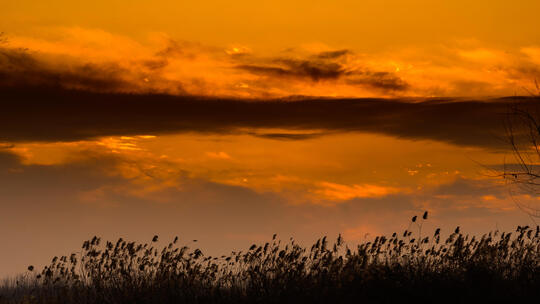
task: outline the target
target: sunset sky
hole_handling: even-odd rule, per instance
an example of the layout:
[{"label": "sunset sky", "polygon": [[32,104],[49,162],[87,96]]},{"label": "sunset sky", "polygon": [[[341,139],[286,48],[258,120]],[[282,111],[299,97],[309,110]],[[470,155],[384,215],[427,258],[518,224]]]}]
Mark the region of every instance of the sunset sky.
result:
[{"label": "sunset sky", "polygon": [[424,229],[440,227],[449,231],[456,226],[475,234],[533,223],[530,217],[516,206],[516,199],[536,207],[539,201],[534,195],[515,193],[497,176],[504,164],[515,164],[505,136],[504,120],[511,106],[517,105],[535,108],[536,80],[540,75],[539,1],[429,1],[425,0],[303,1],[90,1],[19,1],[2,2],[0,13],[0,238],[0,277],[21,272],[30,264],[42,265],[53,256],[77,251],[84,240],[94,235],[148,242],[155,233],[166,240],[177,235],[187,244],[219,256],[269,239],[275,232],[285,240],[292,236],[306,244],[325,234],[333,238],[341,232],[350,244],[408,228],[410,217],[427,209],[431,216]]}]

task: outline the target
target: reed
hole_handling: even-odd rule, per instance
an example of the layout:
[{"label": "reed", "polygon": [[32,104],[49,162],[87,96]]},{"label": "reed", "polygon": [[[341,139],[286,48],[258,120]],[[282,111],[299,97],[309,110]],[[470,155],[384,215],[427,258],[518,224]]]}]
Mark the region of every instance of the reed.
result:
[{"label": "reed", "polygon": [[200,250],[179,245],[179,237],[160,249],[155,246],[158,235],[145,245],[120,239],[115,242],[103,241],[98,237],[85,241],[80,252],[52,259],[50,264],[38,271],[31,266],[15,281],[5,282],[0,288],[0,303],[79,303],[83,304],[106,303],[296,303],[300,302],[323,303],[388,303],[396,301],[422,303],[452,303],[500,301],[523,302],[532,298],[540,299],[540,227],[518,227],[513,233],[496,231],[477,237],[463,234],[458,227],[443,240],[440,227],[432,235],[421,236],[421,224],[428,218],[425,212],[419,224],[417,216],[410,223],[419,226],[417,235],[411,231],[377,237],[372,241],[350,248],[340,235],[331,245],[325,236],[310,247],[302,247],[293,240],[282,242],[275,236],[266,244],[254,244],[246,250],[219,257],[207,256]]}]

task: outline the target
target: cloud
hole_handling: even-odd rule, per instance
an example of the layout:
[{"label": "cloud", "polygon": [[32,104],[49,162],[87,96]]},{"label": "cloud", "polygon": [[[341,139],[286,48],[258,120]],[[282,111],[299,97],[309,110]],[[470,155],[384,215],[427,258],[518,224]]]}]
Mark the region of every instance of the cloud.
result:
[{"label": "cloud", "polygon": [[205,153],[207,157],[215,159],[230,160],[231,158],[231,156],[225,152],[221,151],[219,152],[207,152]]},{"label": "cloud", "polygon": [[[137,55],[131,62],[112,56],[110,61],[101,61],[90,51],[88,63],[78,57],[80,50],[90,48],[89,43],[74,48],[73,41],[60,43],[15,39],[0,48],[0,96],[4,102],[0,118],[0,141],[67,141],[114,135],[159,134],[180,132],[243,133],[276,140],[300,140],[337,132],[369,132],[416,140],[429,139],[467,146],[477,146],[498,149],[505,147],[503,121],[509,107],[515,103],[528,107],[533,99],[436,99],[418,98],[370,99],[320,98],[313,96],[280,99],[274,97],[301,92],[325,94],[329,89],[346,92],[357,89],[385,96],[418,89],[418,83],[406,76],[417,75],[416,68],[401,65],[401,72],[393,72],[388,65],[378,65],[368,57],[346,50],[319,52],[302,55],[261,58],[238,48],[240,55],[231,55],[221,49],[167,39],[150,52],[140,45],[106,33],[82,32],[96,41],[105,34],[106,41],[121,41],[113,49],[119,49],[123,46]],[[500,68],[493,70],[493,76],[519,79],[536,74],[537,66],[525,64],[538,53],[533,48],[522,51],[528,54],[514,67],[500,75]],[[489,90],[491,80],[455,79],[456,74],[470,75],[460,66],[446,84],[454,90]],[[296,129],[298,134],[273,133],[253,130],[265,128]],[[474,59],[483,52],[471,52],[477,56],[469,60],[506,65],[510,59]],[[41,47],[44,51],[24,50],[17,46],[26,45]],[[451,49],[448,53],[456,58],[463,57],[461,49]],[[433,62],[432,67],[451,66],[453,62]],[[434,90],[443,94],[447,88],[436,86]],[[283,77],[289,77],[292,81],[283,81]]]},{"label": "cloud", "polygon": [[501,189],[500,185],[495,184],[490,181],[486,180],[471,180],[462,178],[458,178],[451,183],[447,184],[440,185],[433,193],[433,195],[438,196],[443,196],[454,195],[464,197],[466,196],[471,197],[483,197],[487,195],[502,195],[502,193],[496,193]]},{"label": "cloud", "polygon": [[239,64],[235,68],[247,71],[255,75],[264,76],[268,78],[288,78],[299,81],[311,81],[316,83],[322,81],[334,81],[336,85],[340,84],[342,80],[346,85],[361,87],[371,90],[376,90],[384,94],[394,92],[404,92],[410,88],[409,84],[393,72],[385,71],[376,71],[364,66],[351,65],[348,61],[346,56],[354,54],[349,50],[340,50],[336,51],[323,52],[310,56],[306,59],[285,58],[261,59],[248,58],[244,57],[238,59],[249,62],[255,61],[255,63]]},{"label": "cloud", "polygon": [[[252,134],[272,139],[305,139],[329,132],[369,132],[416,140],[436,140],[459,145],[503,149],[508,147],[504,139],[503,121],[510,107],[517,104],[524,107],[534,107],[535,98],[482,100],[422,99],[411,100],[389,99],[304,99],[293,101],[271,100],[248,100],[155,94],[98,93],[81,90],[68,90],[56,87],[27,87],[0,87],[0,97],[3,101],[3,107],[0,113],[0,140],[7,142],[14,141],[71,141],[112,135],[167,134],[179,132],[187,132]],[[260,131],[259,129],[281,129],[298,130],[300,135],[282,134]]]},{"label": "cloud", "polygon": [[330,51],[322,52],[316,55],[317,58],[324,59],[334,59],[339,58],[351,53],[351,51],[346,49],[342,49],[344,50]]},{"label": "cloud", "polygon": [[346,185],[328,182],[320,182],[317,189],[313,191],[316,196],[329,201],[343,201],[350,200],[354,198],[373,198],[382,197],[403,192],[407,192],[407,190],[394,187],[370,184],[354,185]]},{"label": "cloud", "polygon": [[337,79],[347,74],[343,67],[337,63],[329,62],[321,62],[305,60],[285,59],[275,60],[275,65],[264,66],[258,65],[240,65],[236,68],[248,71],[254,74],[264,75],[276,77],[289,77],[301,79],[309,79],[315,82],[322,80]]},{"label": "cloud", "polygon": [[[364,53],[349,49],[333,49],[327,46],[314,48],[295,48],[273,53],[268,53],[252,51],[249,46],[206,46],[199,43],[174,39],[164,34],[149,35],[148,41],[141,41],[95,29],[76,28],[48,28],[49,38],[38,38],[13,35],[5,42],[0,45],[4,58],[0,60],[0,71],[12,73],[11,82],[51,85],[102,92],[151,93],[178,95],[199,95],[238,98],[280,98],[288,96],[396,97],[405,96],[425,97],[430,96],[504,96],[527,93],[526,89],[535,91],[534,80],[539,74],[538,46],[530,46],[511,51],[487,47],[479,43],[463,43],[452,41],[442,45],[397,49],[390,52]],[[34,66],[26,66],[15,57],[31,60]]]},{"label": "cloud", "polygon": [[357,77],[347,80],[347,83],[355,85],[360,85],[387,92],[390,91],[405,91],[410,88],[409,84],[399,77],[392,73],[386,72],[364,72],[360,73],[357,73]]},{"label": "cloud", "polygon": [[64,66],[58,64],[51,66],[51,65],[39,60],[28,52],[24,50],[0,48],[0,87],[37,87],[73,89],[101,92],[114,92],[129,91],[134,89],[133,84],[122,78],[122,74],[127,74],[128,71],[113,63],[100,65],[94,64],[87,64],[77,65],[73,67],[68,65]]},{"label": "cloud", "polygon": [[252,132],[248,134],[261,138],[264,138],[269,139],[286,141],[307,140],[321,137],[328,134],[328,132],[324,133],[325,132],[320,132],[312,133],[314,132],[298,133],[262,133]]}]

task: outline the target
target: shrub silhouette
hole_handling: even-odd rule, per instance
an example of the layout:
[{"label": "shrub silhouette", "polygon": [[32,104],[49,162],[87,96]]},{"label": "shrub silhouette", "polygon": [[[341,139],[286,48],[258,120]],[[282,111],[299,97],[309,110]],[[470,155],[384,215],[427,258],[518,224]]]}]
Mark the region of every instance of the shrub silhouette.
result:
[{"label": "shrub silhouette", "polygon": [[[0,287],[0,303],[297,303],[301,302],[322,303],[382,303],[391,302],[440,303],[503,301],[519,302],[540,296],[540,228],[520,227],[513,233],[495,231],[477,238],[462,234],[458,228],[444,240],[438,228],[432,236],[415,235],[407,230],[402,234],[394,233],[391,237],[379,236],[354,248],[348,248],[341,236],[331,245],[325,236],[309,248],[300,247],[292,238],[285,244],[274,236],[270,242],[260,245],[254,244],[247,250],[220,257],[205,256],[201,250],[178,245],[178,238],[159,250],[152,244],[158,240],[156,235],[150,243],[140,244],[120,239],[114,243],[96,237],[84,242],[81,253],[52,258],[51,263],[38,272],[31,266],[16,282]],[[421,228],[416,217],[411,221]],[[426,212],[421,220],[428,219]]]}]

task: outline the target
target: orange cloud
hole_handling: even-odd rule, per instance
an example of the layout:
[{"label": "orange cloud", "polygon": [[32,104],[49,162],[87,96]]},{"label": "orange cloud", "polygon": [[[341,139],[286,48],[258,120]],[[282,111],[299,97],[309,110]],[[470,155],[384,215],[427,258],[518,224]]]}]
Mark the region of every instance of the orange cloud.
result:
[{"label": "orange cloud", "polygon": [[210,158],[219,159],[227,160],[231,159],[231,156],[225,152],[221,151],[219,152],[208,152],[204,153]]},{"label": "orange cloud", "polygon": [[383,186],[370,184],[354,185],[346,185],[328,182],[320,182],[318,185],[318,189],[313,191],[319,198],[335,201],[348,200],[355,198],[376,198],[399,193],[407,192],[407,190],[395,187]]},{"label": "orange cloud", "polygon": [[421,48],[405,48],[394,50],[390,53],[363,53],[350,49],[333,49],[327,46],[311,47],[307,46],[269,54],[259,53],[247,46],[210,46],[173,39],[164,34],[152,34],[143,42],[97,29],[57,27],[49,29],[48,34],[37,37],[11,36],[0,50],[0,73],[10,73],[9,83],[25,81],[29,84],[60,85],[69,88],[114,92],[148,92],[186,95],[223,96],[249,98],[268,98],[298,95],[309,96],[377,97],[414,96],[459,96],[512,95],[526,92],[522,87],[530,87],[535,77],[540,75],[539,47],[534,45],[515,50],[506,50],[488,47],[478,42],[449,42],[445,45]]}]

